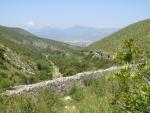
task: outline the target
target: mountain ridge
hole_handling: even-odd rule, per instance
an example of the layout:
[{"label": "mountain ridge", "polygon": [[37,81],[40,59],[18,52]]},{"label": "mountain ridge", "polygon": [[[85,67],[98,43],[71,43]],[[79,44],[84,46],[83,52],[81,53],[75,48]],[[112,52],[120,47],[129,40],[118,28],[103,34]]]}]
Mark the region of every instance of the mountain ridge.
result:
[{"label": "mountain ridge", "polygon": [[148,44],[148,43],[150,40],[150,30],[149,32],[150,26],[150,19],[145,19],[147,20],[140,21],[132,24],[112,34],[100,40],[93,43],[84,49],[84,50],[99,51],[99,50],[106,51],[118,51],[120,49],[122,41],[126,39],[132,38],[137,41],[138,44],[142,46],[140,47],[144,46],[144,45],[141,44],[145,43],[145,45],[147,48],[148,46],[147,51],[149,47]]}]

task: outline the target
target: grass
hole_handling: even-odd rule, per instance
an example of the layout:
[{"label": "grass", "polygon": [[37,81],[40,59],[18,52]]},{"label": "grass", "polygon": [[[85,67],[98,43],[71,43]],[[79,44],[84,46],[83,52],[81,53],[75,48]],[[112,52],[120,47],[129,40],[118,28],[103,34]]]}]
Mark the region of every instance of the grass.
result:
[{"label": "grass", "polygon": [[63,103],[60,97],[55,91],[50,88],[48,88],[48,89],[37,92],[33,94],[25,95],[17,96],[19,95],[14,95],[9,97],[5,96],[1,96],[0,99],[0,113],[61,113],[62,103]]},{"label": "grass", "polygon": [[[87,78],[87,80],[85,80],[86,87],[82,88],[78,86],[74,86],[72,87],[75,92],[70,95],[73,99],[73,101],[68,104],[69,108],[63,113],[72,113],[72,105],[73,107],[74,105],[76,109],[73,113],[122,113],[124,112],[118,109],[114,106],[111,104],[112,100],[112,95],[108,80],[104,77],[100,77],[102,78]],[[72,90],[71,91],[72,93]]]},{"label": "grass", "polygon": [[58,92],[52,89],[53,88],[48,88],[32,94],[27,94],[16,96],[18,95],[11,96],[9,97],[5,96],[1,96],[0,99],[0,113],[6,113],[4,112],[11,113],[125,113],[116,107],[111,104],[112,100],[112,95],[110,87],[110,84],[105,76],[100,78],[89,78],[85,79],[84,84],[85,82],[85,87],[80,87],[76,84],[74,84],[68,92],[68,95],[71,96],[72,100],[70,101],[65,101],[63,95],[56,93]]},{"label": "grass", "polygon": [[[116,76],[119,72],[121,75],[121,71],[120,70],[117,74],[112,75],[108,73],[108,75],[97,78],[88,77],[84,79],[83,84],[84,82],[84,87],[82,87],[75,83],[72,86],[68,91],[67,95],[63,95],[51,88],[43,89],[37,92],[20,95],[7,96],[1,95],[0,98],[0,113],[52,113],[128,113],[128,111],[123,109],[118,104],[114,103],[119,100],[116,100],[117,93],[121,93],[121,89],[120,89],[125,82],[124,83],[122,79],[112,79]],[[139,107],[143,107],[142,105],[149,102],[148,97],[149,99],[149,96],[145,96],[142,98],[138,98],[138,100],[135,100],[135,106],[139,104],[142,106]],[[67,96],[71,96],[71,100],[66,100],[63,98]],[[136,111],[133,113],[146,113],[144,112]],[[122,74],[123,78],[127,75]],[[136,84],[135,81],[130,85]],[[131,70],[131,74],[133,74],[133,70]],[[132,79],[125,81],[127,82],[131,80]],[[128,74],[128,71],[124,72]],[[143,98],[145,99],[143,102]],[[124,102],[123,100],[120,102]],[[125,98],[120,98],[122,99],[126,98],[124,97]],[[133,98],[132,95],[131,98]]]}]

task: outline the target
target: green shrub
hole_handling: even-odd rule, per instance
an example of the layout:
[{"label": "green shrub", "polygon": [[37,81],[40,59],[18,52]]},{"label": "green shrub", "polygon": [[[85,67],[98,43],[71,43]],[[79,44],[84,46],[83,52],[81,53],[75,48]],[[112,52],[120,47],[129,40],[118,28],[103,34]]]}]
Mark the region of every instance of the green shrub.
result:
[{"label": "green shrub", "polygon": [[52,78],[52,73],[44,71],[42,71],[37,74],[39,75],[37,75],[39,80],[51,80]]},{"label": "green shrub", "polygon": [[39,61],[36,66],[37,66],[37,67],[39,71],[46,70],[44,71],[49,71],[50,67],[50,65],[44,61]]},{"label": "green shrub", "polygon": [[[149,72],[150,66],[150,64],[147,59],[146,61],[137,65],[137,67],[132,67],[128,64],[127,64],[125,68],[120,70],[119,72],[115,74],[115,80],[119,81],[117,86],[118,88],[116,92],[114,92],[114,97],[113,104],[117,105],[119,108],[124,110],[124,111],[136,113],[149,113],[150,109],[150,70]],[[123,59],[120,59],[126,62],[125,63],[131,63],[129,62],[136,60],[134,59],[138,58],[133,56],[139,56],[137,52],[134,51],[135,48],[132,46],[133,42],[134,41],[129,40],[124,42],[124,50],[128,49],[126,50],[128,51],[123,51]],[[139,54],[141,54],[140,51]],[[141,60],[140,58],[139,61]],[[127,54],[128,53],[130,54]]]},{"label": "green shrub", "polygon": [[5,50],[4,49],[0,47],[0,58],[1,60],[5,60],[4,56]]},{"label": "green shrub", "polygon": [[3,78],[7,78],[8,77],[6,73],[2,71],[0,71],[0,78],[2,79]]},{"label": "green shrub", "polygon": [[0,87],[3,88],[8,88],[12,85],[12,81],[11,81],[8,79],[3,79],[1,80],[0,81]]},{"label": "green shrub", "polygon": [[4,63],[0,64],[0,68],[4,70],[9,70],[6,64],[7,63],[2,62]]}]

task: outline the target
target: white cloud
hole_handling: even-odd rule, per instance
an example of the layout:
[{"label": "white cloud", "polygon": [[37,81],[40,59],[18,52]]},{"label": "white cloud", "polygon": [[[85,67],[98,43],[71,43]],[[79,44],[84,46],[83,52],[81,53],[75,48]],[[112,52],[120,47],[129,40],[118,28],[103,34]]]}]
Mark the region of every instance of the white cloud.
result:
[{"label": "white cloud", "polygon": [[27,26],[29,27],[33,27],[35,25],[33,21],[29,21],[28,23],[27,21]]}]

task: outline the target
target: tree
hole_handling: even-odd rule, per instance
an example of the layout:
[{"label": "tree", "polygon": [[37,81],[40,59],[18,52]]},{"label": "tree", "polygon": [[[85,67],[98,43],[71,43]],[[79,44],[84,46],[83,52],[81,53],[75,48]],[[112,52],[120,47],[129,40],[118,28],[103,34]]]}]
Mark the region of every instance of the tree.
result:
[{"label": "tree", "polygon": [[0,58],[4,60],[5,60],[4,56],[5,50],[2,48],[0,48]]},{"label": "tree", "polygon": [[132,63],[138,59],[141,58],[142,53],[140,51],[139,47],[138,47],[136,42],[131,38],[123,41],[123,45],[121,47],[121,51],[119,51],[117,52],[116,59],[121,61],[125,63]]}]

